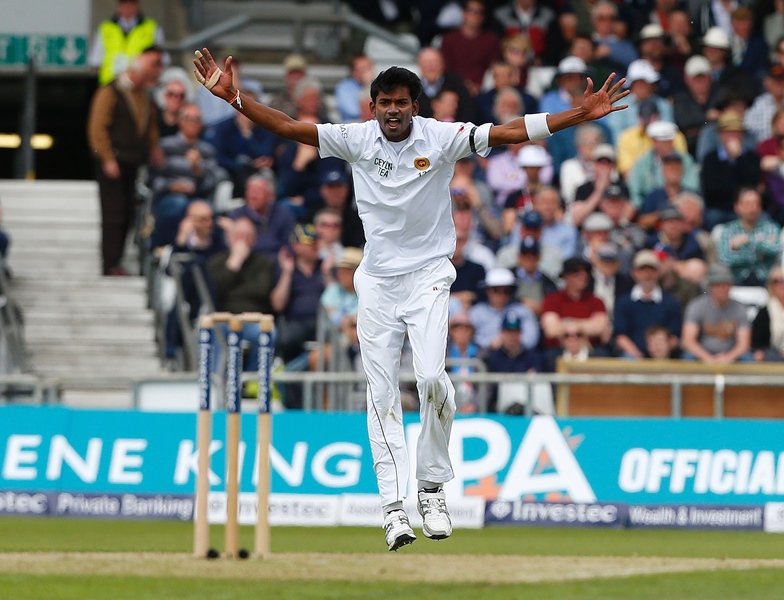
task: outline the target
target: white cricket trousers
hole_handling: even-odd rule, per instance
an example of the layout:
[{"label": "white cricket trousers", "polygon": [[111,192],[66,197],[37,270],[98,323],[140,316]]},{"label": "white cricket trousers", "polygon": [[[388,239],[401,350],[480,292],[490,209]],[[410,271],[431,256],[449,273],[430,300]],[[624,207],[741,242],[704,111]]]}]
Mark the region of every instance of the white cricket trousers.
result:
[{"label": "white cricket trousers", "polygon": [[418,441],[416,472],[417,479],[436,483],[449,482],[454,476],[448,452],[448,445],[455,412],[455,390],[445,371],[445,359],[448,329],[448,310],[450,291],[456,272],[450,260],[445,257],[433,261],[415,272],[397,276],[378,277],[367,274],[361,268],[356,271],[354,282],[359,301],[357,329],[362,363],[367,379],[368,431],[382,506],[405,499],[409,472],[409,462],[404,434],[399,379],[401,351],[406,331],[409,336],[420,403],[421,430]]}]

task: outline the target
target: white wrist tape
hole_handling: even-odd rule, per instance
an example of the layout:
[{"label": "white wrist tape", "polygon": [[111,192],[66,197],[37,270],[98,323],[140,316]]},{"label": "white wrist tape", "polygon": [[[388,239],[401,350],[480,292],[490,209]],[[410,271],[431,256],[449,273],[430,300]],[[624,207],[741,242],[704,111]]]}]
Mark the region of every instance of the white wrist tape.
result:
[{"label": "white wrist tape", "polygon": [[549,113],[536,113],[534,114],[528,114],[524,115],[524,120],[528,137],[532,141],[540,140],[552,136],[547,123],[547,117]]},{"label": "white wrist tape", "polygon": [[[215,72],[211,76],[209,80],[207,80],[200,74],[198,70],[194,70],[194,73],[198,81],[203,85],[209,90],[216,85],[223,71],[219,68],[216,68]],[[203,55],[199,50],[195,50],[195,54],[197,58],[201,58]]]}]

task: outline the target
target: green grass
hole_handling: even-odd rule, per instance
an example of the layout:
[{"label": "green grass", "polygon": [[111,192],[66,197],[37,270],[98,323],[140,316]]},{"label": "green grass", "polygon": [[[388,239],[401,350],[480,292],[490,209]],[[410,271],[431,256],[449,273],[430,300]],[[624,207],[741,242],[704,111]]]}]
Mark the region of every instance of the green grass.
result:
[{"label": "green grass", "polygon": [[[167,599],[218,600],[261,598],[265,600],[358,599],[421,599],[447,598],[451,600],[518,599],[599,600],[627,599],[632,600],[780,600],[784,586],[784,570],[757,569],[749,571],[717,571],[550,583],[503,585],[466,584],[452,585],[425,585],[403,582],[394,584],[341,581],[260,581],[109,576],[0,574],[0,599],[5,600],[91,600],[95,599],[126,600]],[[647,556],[763,559],[784,557],[784,537],[756,532],[709,532],[701,531],[490,528],[482,530],[458,530],[451,540],[437,544],[419,542],[404,550],[410,554],[452,554],[457,562],[462,554],[490,554],[588,556]],[[57,551],[127,551],[188,552],[192,546],[192,527],[191,523],[88,520],[0,517],[0,562],[4,552]],[[272,529],[273,552],[386,553],[381,530],[361,528],[301,528],[281,527]],[[242,546],[252,547],[252,528],[242,528]],[[222,529],[213,527],[213,546],[222,547]]]}]

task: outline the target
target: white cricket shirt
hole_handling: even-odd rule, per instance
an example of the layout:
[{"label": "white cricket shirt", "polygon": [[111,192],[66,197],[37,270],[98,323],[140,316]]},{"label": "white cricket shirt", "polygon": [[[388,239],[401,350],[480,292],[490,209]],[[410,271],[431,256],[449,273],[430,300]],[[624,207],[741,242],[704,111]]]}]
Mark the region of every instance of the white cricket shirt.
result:
[{"label": "white cricket shirt", "polygon": [[[366,242],[361,268],[371,275],[390,276],[413,272],[436,258],[451,257],[455,249],[455,229],[451,214],[451,199],[449,186],[453,176],[455,162],[471,154],[469,135],[475,125],[468,123],[447,123],[417,116],[413,120],[411,132],[399,153],[394,151],[376,120],[349,124],[318,124],[319,152],[322,157],[337,157],[351,163],[358,212],[363,224]],[[476,127],[474,139],[477,155],[486,156],[489,152],[488,140],[491,123]]]}]

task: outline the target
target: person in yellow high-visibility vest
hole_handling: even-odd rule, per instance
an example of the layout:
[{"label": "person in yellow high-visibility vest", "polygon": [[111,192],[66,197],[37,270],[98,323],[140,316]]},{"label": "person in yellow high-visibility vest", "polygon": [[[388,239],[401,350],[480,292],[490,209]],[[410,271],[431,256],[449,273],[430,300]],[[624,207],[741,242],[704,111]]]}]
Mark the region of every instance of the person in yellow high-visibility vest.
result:
[{"label": "person in yellow high-visibility vest", "polygon": [[147,48],[162,44],[164,40],[162,28],[155,20],[145,16],[141,11],[139,0],[117,0],[117,13],[110,19],[101,22],[94,37],[88,63],[98,71],[98,80],[100,85],[106,85],[115,79],[118,75],[126,70],[131,60]]}]

